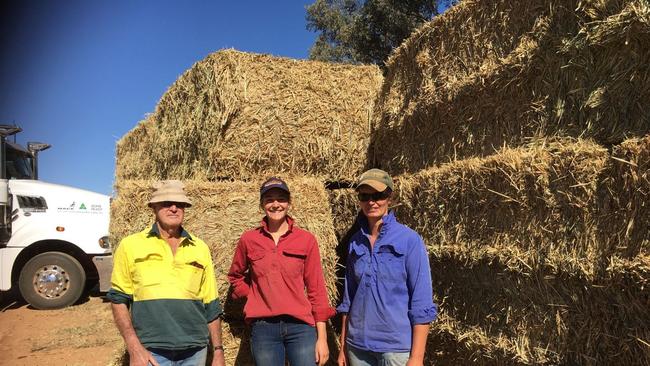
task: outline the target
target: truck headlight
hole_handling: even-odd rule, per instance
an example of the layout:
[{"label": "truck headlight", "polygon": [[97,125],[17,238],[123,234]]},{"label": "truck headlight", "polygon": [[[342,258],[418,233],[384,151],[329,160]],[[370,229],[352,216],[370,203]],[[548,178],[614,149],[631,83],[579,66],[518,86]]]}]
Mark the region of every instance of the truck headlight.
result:
[{"label": "truck headlight", "polygon": [[98,242],[99,242],[99,246],[104,249],[109,249],[110,247],[110,240],[108,236],[104,236],[100,238]]}]

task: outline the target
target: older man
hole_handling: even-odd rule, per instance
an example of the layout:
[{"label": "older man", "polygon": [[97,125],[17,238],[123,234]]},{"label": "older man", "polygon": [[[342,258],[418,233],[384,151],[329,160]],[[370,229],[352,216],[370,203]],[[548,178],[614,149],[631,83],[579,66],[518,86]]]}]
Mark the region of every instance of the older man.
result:
[{"label": "older man", "polygon": [[157,188],[148,204],[152,209],[156,220],[151,227],[123,239],[115,252],[112,279],[112,287],[107,296],[111,300],[114,320],[126,344],[132,366],[199,365],[206,365],[208,340],[211,339],[214,350],[213,365],[224,365],[220,317],[223,309],[217,298],[214,270],[209,249],[203,241],[184,230],[182,226],[185,210],[191,206],[181,181],[165,181]]}]

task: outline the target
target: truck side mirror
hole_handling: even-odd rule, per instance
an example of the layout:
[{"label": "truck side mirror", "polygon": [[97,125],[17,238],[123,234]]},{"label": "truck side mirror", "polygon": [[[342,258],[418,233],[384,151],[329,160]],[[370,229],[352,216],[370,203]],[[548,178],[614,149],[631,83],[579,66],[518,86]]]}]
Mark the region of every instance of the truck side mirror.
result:
[{"label": "truck side mirror", "polygon": [[35,153],[45,150],[51,147],[51,145],[49,144],[38,142],[27,142],[27,147],[30,152]]}]

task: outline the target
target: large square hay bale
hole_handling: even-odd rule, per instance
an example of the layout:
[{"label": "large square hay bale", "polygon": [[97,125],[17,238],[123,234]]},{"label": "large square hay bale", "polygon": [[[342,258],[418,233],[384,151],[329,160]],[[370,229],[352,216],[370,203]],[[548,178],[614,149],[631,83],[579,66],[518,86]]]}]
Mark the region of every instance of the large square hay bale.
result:
[{"label": "large square hay bale", "polygon": [[116,179],[173,179],[217,180],[221,179],[250,180],[266,175],[284,173],[324,176],[329,181],[353,180],[365,164],[365,156],[369,140],[370,118],[376,96],[382,81],[382,75],[376,66],[346,65],[300,60],[227,50],[221,50],[196,63],[180,77],[161,98],[154,112],[117,143]]}]

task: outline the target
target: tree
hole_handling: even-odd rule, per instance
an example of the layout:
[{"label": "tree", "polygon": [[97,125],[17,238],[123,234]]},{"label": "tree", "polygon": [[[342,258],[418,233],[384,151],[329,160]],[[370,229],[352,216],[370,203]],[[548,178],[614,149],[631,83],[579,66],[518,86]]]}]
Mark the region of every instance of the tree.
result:
[{"label": "tree", "polygon": [[393,49],[401,44],[414,30],[437,14],[439,7],[444,10],[458,0],[321,0],[317,0],[307,7],[307,28],[312,31],[320,32],[310,51],[310,59],[338,62],[355,63],[373,63],[383,66],[388,56]]}]

